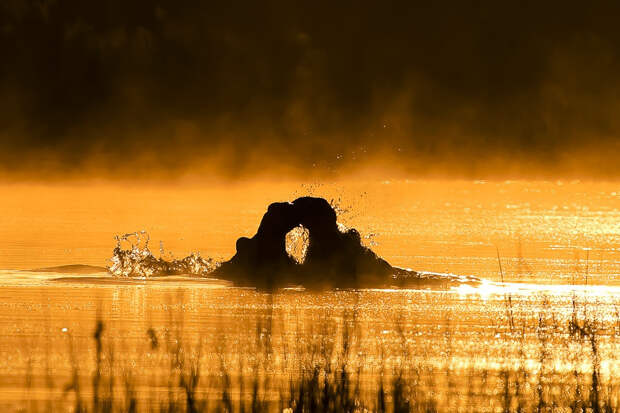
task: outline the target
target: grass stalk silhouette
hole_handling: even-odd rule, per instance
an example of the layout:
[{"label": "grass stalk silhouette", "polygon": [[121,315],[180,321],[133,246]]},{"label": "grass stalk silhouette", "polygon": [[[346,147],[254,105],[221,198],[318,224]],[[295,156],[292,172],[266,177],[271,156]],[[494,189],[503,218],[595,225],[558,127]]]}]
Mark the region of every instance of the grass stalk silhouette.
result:
[{"label": "grass stalk silhouette", "polygon": [[[67,340],[71,373],[61,401],[40,406],[35,402],[25,403],[23,411],[71,411],[83,413],[145,412],[190,413],[215,412],[349,412],[384,412],[388,413],[472,411],[533,412],[563,411],[580,412],[619,412],[620,382],[605,367],[613,356],[609,342],[602,347],[602,339],[608,335],[619,336],[620,315],[616,309],[615,318],[597,318],[597,312],[584,308],[593,304],[573,297],[569,313],[563,319],[547,297],[540,297],[541,309],[535,315],[513,309],[512,322],[501,321],[496,331],[504,331],[507,342],[517,349],[499,356],[497,369],[491,361],[481,365],[462,364],[454,350],[459,344],[459,327],[447,313],[439,342],[443,359],[433,360],[416,337],[424,332],[424,328],[410,324],[401,313],[394,321],[396,340],[383,344],[378,356],[366,356],[356,312],[344,310],[341,315],[331,313],[306,328],[311,331],[289,331],[293,336],[293,346],[274,347],[274,302],[268,315],[257,317],[254,337],[246,337],[247,343],[236,343],[232,353],[230,339],[222,333],[210,349],[202,338],[196,342],[185,340],[180,320],[169,319],[172,327],[159,330],[149,327],[144,333],[143,344],[154,363],[146,364],[123,353],[116,353],[118,347],[108,335],[107,321],[97,318],[91,339],[93,373],[84,375],[86,363],[77,352],[73,336],[68,331]],[[566,369],[558,371],[554,351],[559,342],[571,355]],[[34,365],[30,362],[26,378],[28,386],[33,385]],[[139,370],[142,365],[150,367],[154,372]],[[166,373],[157,380],[155,369]],[[492,355],[479,355],[491,359]]]}]

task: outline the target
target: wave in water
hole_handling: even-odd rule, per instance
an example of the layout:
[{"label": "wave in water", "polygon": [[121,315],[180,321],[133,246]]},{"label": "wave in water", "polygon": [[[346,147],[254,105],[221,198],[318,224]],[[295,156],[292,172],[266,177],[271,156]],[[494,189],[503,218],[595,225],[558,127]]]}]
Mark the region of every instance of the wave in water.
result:
[{"label": "wave in water", "polygon": [[213,271],[218,267],[220,263],[210,258],[202,258],[199,252],[192,253],[184,258],[167,260],[163,258],[163,248],[160,244],[160,257],[156,258],[149,249],[150,237],[146,230],[122,235],[115,236],[116,245],[113,251],[113,256],[109,259],[112,263],[108,270],[116,277],[150,277],[181,274],[199,276],[205,276]]}]

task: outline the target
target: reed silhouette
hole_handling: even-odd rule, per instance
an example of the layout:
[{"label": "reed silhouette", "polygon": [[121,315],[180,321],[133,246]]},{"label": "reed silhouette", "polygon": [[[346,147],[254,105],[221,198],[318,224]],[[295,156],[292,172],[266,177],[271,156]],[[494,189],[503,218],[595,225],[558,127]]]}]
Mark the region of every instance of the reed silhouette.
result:
[{"label": "reed silhouette", "polygon": [[[461,327],[449,321],[454,314],[447,313],[440,341],[424,342],[419,335],[427,327],[409,324],[402,314],[389,322],[398,338],[391,343],[382,343],[378,358],[366,353],[357,310],[346,309],[316,317],[310,338],[298,329],[283,333],[292,335],[293,347],[273,344],[292,337],[279,336],[270,312],[246,320],[249,335],[240,341],[238,336],[225,335],[226,324],[218,324],[212,337],[201,337],[196,343],[183,334],[183,319],[170,316],[169,325],[149,328],[133,352],[113,339],[107,321],[97,317],[89,351],[81,353],[75,348],[73,335],[67,335],[70,370],[67,383],[54,383],[50,376],[47,400],[31,400],[31,395],[41,392],[36,386],[39,373],[31,359],[27,359],[23,412],[52,411],[91,413],[141,412],[194,413],[222,412],[257,413],[310,412],[387,413],[474,412],[487,411],[513,413],[546,412],[620,412],[620,387],[617,372],[608,366],[615,364],[620,322],[618,314],[610,316],[587,303],[574,300],[572,313],[566,314],[554,307],[545,296],[535,298],[541,304],[535,311],[528,305],[515,312],[514,328],[508,315],[499,316],[495,330],[487,332],[515,345],[519,350],[477,355],[478,362],[466,363],[453,351]],[[561,366],[552,352],[564,346],[571,351]],[[428,357],[430,347],[443,346],[440,358]],[[283,311],[271,302],[272,312]]]}]

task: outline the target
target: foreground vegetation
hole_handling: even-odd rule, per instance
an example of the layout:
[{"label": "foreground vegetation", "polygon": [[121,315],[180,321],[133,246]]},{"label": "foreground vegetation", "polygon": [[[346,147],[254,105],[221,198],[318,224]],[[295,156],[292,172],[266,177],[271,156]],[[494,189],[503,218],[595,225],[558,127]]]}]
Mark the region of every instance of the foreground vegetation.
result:
[{"label": "foreground vegetation", "polygon": [[[502,316],[493,332],[483,334],[503,343],[504,352],[489,357],[490,347],[481,340],[466,361],[460,355],[469,343],[460,341],[457,326],[447,321],[444,326],[418,326],[396,319],[392,344],[370,349],[364,341],[355,309],[308,326],[310,332],[290,332],[290,341],[277,336],[269,316],[251,321],[253,334],[245,343],[228,341],[223,336],[191,343],[184,340],[182,322],[171,321],[166,329],[148,328],[143,337],[144,348],[132,353],[116,339],[109,338],[104,320],[97,321],[92,337],[88,367],[75,349],[72,337],[67,338],[71,374],[66,383],[52,383],[52,374],[48,367],[44,379],[49,393],[41,396],[36,388],[37,376],[28,365],[23,411],[128,412],[435,412],[471,411],[532,412],[620,412],[620,381],[616,377],[616,337],[620,337],[620,317],[616,309],[611,318],[596,311],[596,305],[573,298],[572,311],[560,313],[543,297],[539,312],[529,312],[507,297]],[[419,341],[429,328],[439,331],[431,340]]]}]

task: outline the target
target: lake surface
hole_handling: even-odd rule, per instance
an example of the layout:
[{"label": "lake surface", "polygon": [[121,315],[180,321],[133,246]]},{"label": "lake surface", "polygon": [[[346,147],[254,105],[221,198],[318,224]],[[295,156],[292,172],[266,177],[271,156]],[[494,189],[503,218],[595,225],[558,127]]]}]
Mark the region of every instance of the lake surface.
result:
[{"label": "lake surface", "polygon": [[[164,186],[91,184],[75,185],[7,185],[0,187],[0,338],[0,403],[14,410],[49,407],[60,411],[75,404],[75,374],[77,370],[81,397],[90,401],[97,356],[94,334],[97,319],[102,319],[101,383],[114,376],[119,404],[130,386],[141,402],[169,397],[170,382],[193,362],[204,372],[197,390],[207,400],[219,400],[227,383],[235,403],[252,397],[252,383],[258,382],[261,397],[273,412],[282,410],[282,389],[317,366],[336,365],[346,359],[346,370],[359,379],[360,396],[371,409],[377,404],[374,389],[384,380],[388,384],[402,372],[420,393],[432,394],[440,411],[493,411],[502,408],[508,393],[511,403],[561,403],[563,387],[552,387],[562,381],[577,389],[577,377],[590,377],[594,369],[611,390],[618,367],[617,338],[620,334],[620,183],[560,182],[385,181],[381,182],[344,182],[316,185],[296,183],[247,183],[223,186],[173,185]],[[226,259],[233,254],[236,237],[253,235],[267,204],[309,194],[333,200],[340,210],[339,222],[359,230],[366,244],[392,264],[417,270],[472,275],[488,280],[478,288],[464,287],[441,291],[419,290],[381,290],[309,292],[289,289],[273,294],[228,287],[215,281],[184,277],[141,280],[115,279],[106,274],[64,274],[31,272],[36,268],[70,264],[109,265],[115,235],[145,229],[150,235],[152,252],[159,251],[161,239],[165,256],[181,257],[198,250],[203,256]],[[542,382],[549,391],[541,396],[535,389]],[[572,320],[583,329],[580,337],[575,336]],[[596,355],[588,338],[595,329]],[[528,384],[518,391],[515,383]],[[186,362],[179,367],[179,353]]]}]

